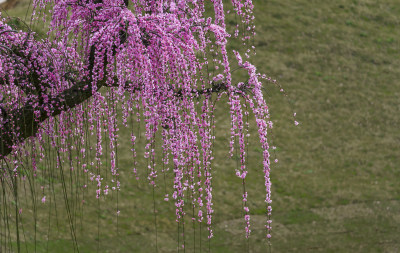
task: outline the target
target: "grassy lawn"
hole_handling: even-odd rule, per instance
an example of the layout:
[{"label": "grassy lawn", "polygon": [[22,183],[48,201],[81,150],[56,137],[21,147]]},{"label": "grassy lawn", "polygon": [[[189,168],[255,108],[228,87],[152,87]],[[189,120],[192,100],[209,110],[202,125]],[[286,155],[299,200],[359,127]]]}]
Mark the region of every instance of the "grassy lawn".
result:
[{"label": "grassy lawn", "polygon": [[[326,1],[304,0],[255,0],[257,32],[255,40],[258,55],[252,60],[260,71],[277,80],[287,92],[285,97],[274,84],[266,84],[268,101],[274,126],[270,138],[277,147],[276,157],[280,162],[272,167],[273,199],[273,232],[271,241],[273,252],[400,252],[400,28],[400,7],[397,1],[348,0]],[[121,213],[117,223],[115,196],[98,202],[92,189],[83,210],[80,205],[73,206],[80,252],[154,252],[157,243],[159,252],[176,252],[178,235],[173,203],[163,201],[164,188],[157,188],[154,199],[152,190],[143,179],[139,184],[130,174],[131,166],[130,153],[122,153],[126,138],[121,138],[120,166],[123,180],[118,202]],[[226,105],[221,103],[216,115],[217,122],[214,166],[215,238],[208,242],[206,228],[193,228],[189,220],[185,226],[186,252],[200,252],[200,230],[202,234],[202,251],[207,252],[210,246],[212,252],[245,252],[248,246],[249,252],[268,252],[264,234],[264,195],[261,160],[261,150],[257,144],[249,148],[249,174],[247,185],[249,196],[253,233],[248,242],[244,239],[243,219],[241,212],[241,183],[234,173],[236,161],[228,159],[229,130],[230,124]],[[61,189],[56,189],[54,198],[59,208],[55,210],[39,205],[38,211],[58,213],[58,224],[54,221],[49,225],[46,221],[47,214],[39,215],[37,252],[69,252],[73,250]],[[34,225],[29,219],[31,210],[23,211],[27,213],[24,230],[26,243],[22,245],[22,251],[33,252]],[[24,17],[29,1],[21,1],[9,14]],[[157,237],[155,231],[153,206],[155,200],[157,212]],[[293,124],[293,112],[297,112],[298,127]],[[254,128],[251,142],[258,144]],[[121,136],[130,131],[122,130]]]}]

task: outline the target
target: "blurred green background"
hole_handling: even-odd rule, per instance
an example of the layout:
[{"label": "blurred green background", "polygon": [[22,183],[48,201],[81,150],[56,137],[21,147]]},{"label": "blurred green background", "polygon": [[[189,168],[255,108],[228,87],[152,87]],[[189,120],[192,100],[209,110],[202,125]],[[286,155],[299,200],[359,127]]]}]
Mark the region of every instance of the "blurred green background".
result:
[{"label": "blurred green background", "polygon": [[[258,55],[252,59],[259,71],[278,80],[288,96],[281,95],[277,86],[266,83],[266,95],[274,126],[269,138],[277,148],[275,155],[279,163],[272,166],[273,212],[272,252],[400,252],[400,43],[400,5],[395,0],[346,0],[326,1],[304,0],[254,0],[257,35],[254,42]],[[76,229],[80,252],[155,252],[156,242],[159,252],[177,252],[177,232],[173,203],[162,201],[164,190],[157,189],[155,196],[157,211],[157,237],[155,233],[152,190],[145,181],[137,183],[130,175],[130,153],[121,155],[120,168],[126,168],[119,200],[120,216],[116,227],[115,202],[104,200],[97,203],[93,195],[86,199],[89,204],[77,219],[85,225]],[[215,171],[213,186],[214,190],[215,212],[214,226],[215,236],[210,242],[206,239],[207,229],[202,229],[202,251],[223,252],[268,252],[263,226],[265,222],[263,198],[264,194],[261,161],[261,148],[251,144],[249,152],[249,167],[251,171],[247,179],[253,233],[248,242],[244,239],[243,220],[241,210],[241,183],[234,173],[236,161],[228,159],[229,119],[225,105],[221,103],[216,115]],[[67,224],[60,210],[59,224],[38,223],[37,231],[41,231],[36,247],[38,252],[72,252],[73,248]],[[2,15],[24,17],[29,4],[29,0],[24,0]],[[200,238],[198,224],[194,234],[189,221],[186,228],[186,252],[193,252],[193,237]],[[33,232],[26,217],[25,238],[29,243],[23,244],[22,251],[34,252]],[[297,112],[298,127],[294,126],[293,112]],[[251,138],[252,143],[259,144],[254,133]],[[201,251],[197,238],[196,253]],[[39,204],[39,209],[49,210]]]}]

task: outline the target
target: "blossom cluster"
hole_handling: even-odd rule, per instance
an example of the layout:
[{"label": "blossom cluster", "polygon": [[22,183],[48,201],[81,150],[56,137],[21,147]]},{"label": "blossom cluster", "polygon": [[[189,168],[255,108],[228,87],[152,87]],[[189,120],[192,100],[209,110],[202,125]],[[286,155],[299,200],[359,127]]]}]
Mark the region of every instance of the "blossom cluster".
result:
[{"label": "blossom cluster", "polygon": [[[208,223],[209,237],[213,236],[212,226],[213,204],[212,180],[213,170],[213,116],[215,101],[226,94],[230,106],[231,128],[230,153],[236,148],[240,154],[240,164],[235,173],[243,181],[243,200],[246,236],[250,235],[250,210],[247,203],[248,194],[245,189],[245,181],[248,170],[246,158],[248,116],[250,111],[255,115],[259,137],[263,151],[263,175],[265,179],[267,214],[271,214],[271,191],[269,149],[267,138],[267,129],[272,127],[267,106],[262,93],[261,76],[250,62],[243,60],[240,53],[234,50],[236,64],[247,72],[247,81],[233,82],[232,72],[227,43],[231,36],[226,29],[225,14],[231,12],[225,10],[222,0],[205,1],[199,0],[33,0],[36,18],[46,14],[51,16],[49,39],[38,40],[31,31],[14,30],[5,19],[0,20],[0,78],[2,82],[0,89],[0,125],[3,142],[2,159],[14,161],[23,154],[30,154],[34,171],[38,160],[46,160],[46,146],[47,140],[57,155],[56,168],[60,168],[75,157],[81,158],[72,169],[81,170],[97,185],[96,198],[120,189],[118,161],[118,138],[120,125],[127,126],[131,118],[144,124],[146,142],[144,157],[148,160],[147,179],[151,185],[156,186],[160,168],[156,163],[156,134],[162,133],[162,161],[174,174],[172,197],[175,203],[177,222],[181,221],[185,215],[184,205],[192,205],[197,211],[195,220]],[[254,33],[252,0],[231,0],[231,6],[242,24],[237,24],[233,37],[241,37],[245,45]],[[135,146],[137,137],[132,130],[131,138],[133,162],[133,171],[137,176],[136,150]],[[105,166],[112,177],[111,182],[104,182],[102,174]],[[28,140],[35,147],[30,150],[24,149],[24,145]],[[18,176],[18,160],[15,164],[15,176]],[[184,201],[188,196],[193,200],[189,204]],[[267,220],[268,238],[271,220]],[[207,9],[212,6],[214,10],[212,16]],[[104,156],[110,157],[106,166]],[[45,11],[52,5],[50,14]],[[122,107],[122,113],[117,112],[118,107]],[[248,49],[244,54],[249,58]]]}]

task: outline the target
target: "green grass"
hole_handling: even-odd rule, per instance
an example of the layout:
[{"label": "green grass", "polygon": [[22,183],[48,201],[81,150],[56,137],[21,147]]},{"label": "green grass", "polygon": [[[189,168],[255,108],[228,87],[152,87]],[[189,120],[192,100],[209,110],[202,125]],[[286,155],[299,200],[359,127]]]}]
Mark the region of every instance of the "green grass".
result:
[{"label": "green grass", "polygon": [[[275,153],[280,162],[272,167],[273,198],[273,236],[271,241],[273,252],[400,252],[400,158],[399,154],[400,146],[400,33],[399,26],[400,8],[397,1],[391,0],[374,1],[368,0],[349,1],[281,0],[257,0],[255,6],[258,36],[254,39],[258,54],[253,60],[260,71],[278,80],[289,96],[284,97],[274,85],[266,83],[267,91],[266,95],[275,127],[270,137],[279,150]],[[121,212],[117,237],[116,225],[115,201],[102,201],[100,215],[97,215],[94,195],[87,198],[88,204],[83,214],[84,225],[83,230],[77,232],[81,252],[96,252],[98,240],[102,252],[153,252],[155,248],[155,232],[151,188],[143,181],[139,184],[130,178],[125,180],[119,199]],[[215,237],[211,242],[212,252],[244,252],[246,246],[241,215],[241,183],[234,174],[235,161],[227,159],[227,149],[229,137],[229,119],[226,115],[226,106],[222,105],[217,111],[217,138],[214,163]],[[260,149],[255,145],[249,149],[249,167],[252,171],[247,182],[252,220],[253,234],[249,241],[250,252],[266,252],[266,243],[263,239],[263,180],[261,174]],[[173,205],[162,201],[163,189],[157,189],[156,196],[158,215],[158,245],[160,252],[176,252],[177,227],[174,221]],[[66,224],[59,226],[60,232],[51,236],[48,243],[50,252],[69,252],[73,249]],[[121,154],[120,167],[126,170],[123,175],[129,175],[130,162],[128,154]],[[188,222],[187,227],[187,252],[192,252],[193,233]],[[14,10],[8,11],[10,15],[24,15],[26,6],[20,5]],[[47,241],[37,243],[38,252],[45,251]],[[294,127],[292,115],[295,110],[300,126]],[[207,249],[206,229],[203,229],[203,250]],[[99,240],[97,236],[97,217],[102,228]],[[32,231],[26,227],[28,238],[32,238]],[[257,143],[254,133],[250,141]],[[61,196],[58,205],[64,205]]]}]

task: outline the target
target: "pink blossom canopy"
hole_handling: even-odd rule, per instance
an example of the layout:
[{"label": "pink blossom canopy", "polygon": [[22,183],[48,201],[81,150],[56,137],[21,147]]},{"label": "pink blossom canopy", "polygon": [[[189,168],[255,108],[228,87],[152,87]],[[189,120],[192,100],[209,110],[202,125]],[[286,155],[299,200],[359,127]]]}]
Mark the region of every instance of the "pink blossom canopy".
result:
[{"label": "pink blossom canopy", "polygon": [[[242,54],[248,59],[253,49],[250,44],[254,31],[252,0],[231,0],[225,8],[221,0],[74,0],[34,0],[34,13],[33,22],[49,17],[50,23],[47,39],[41,39],[29,30],[15,30],[4,17],[0,21],[0,120],[1,158],[12,166],[13,176],[18,177],[22,157],[30,157],[33,171],[37,169],[37,162],[46,159],[45,145],[50,145],[57,151],[56,168],[69,161],[62,159],[60,153],[73,155],[79,153],[82,158],[78,168],[88,174],[97,185],[96,197],[120,188],[117,153],[119,127],[142,122],[147,142],[144,155],[150,161],[147,170],[149,183],[156,186],[159,167],[155,162],[156,155],[161,155],[164,164],[171,166],[174,176],[174,188],[172,196],[165,195],[166,200],[172,197],[175,203],[177,222],[185,215],[183,205],[192,205],[196,209],[197,221],[208,223],[209,237],[213,236],[211,225],[213,210],[212,182],[213,138],[213,114],[215,103],[223,95],[227,96],[230,109],[231,127],[230,154],[237,148],[240,155],[240,164],[235,173],[244,183],[248,170],[246,163],[248,116],[250,112],[255,116],[259,137],[263,151],[263,175],[265,179],[267,214],[271,214],[270,165],[267,137],[267,129],[272,125],[269,121],[268,107],[263,97],[261,76],[249,61],[242,59]],[[250,220],[247,193],[244,187],[243,198],[247,237],[250,233]],[[225,24],[225,14],[231,12],[239,21],[230,35]],[[246,71],[246,80],[233,81],[231,65]],[[233,39],[240,40],[245,51],[228,51],[227,42]],[[111,182],[103,182],[99,168],[107,169],[116,178]],[[156,135],[162,135],[162,154],[156,154]],[[137,137],[131,132],[132,157],[137,157],[135,145]],[[191,192],[192,202],[186,204],[184,200],[186,192]],[[110,156],[108,167],[102,166],[104,155]],[[90,144],[94,151],[84,148],[92,137],[96,140]],[[140,170],[133,161],[134,173]],[[269,238],[270,221],[266,221]],[[107,133],[106,141],[102,133]]]}]

